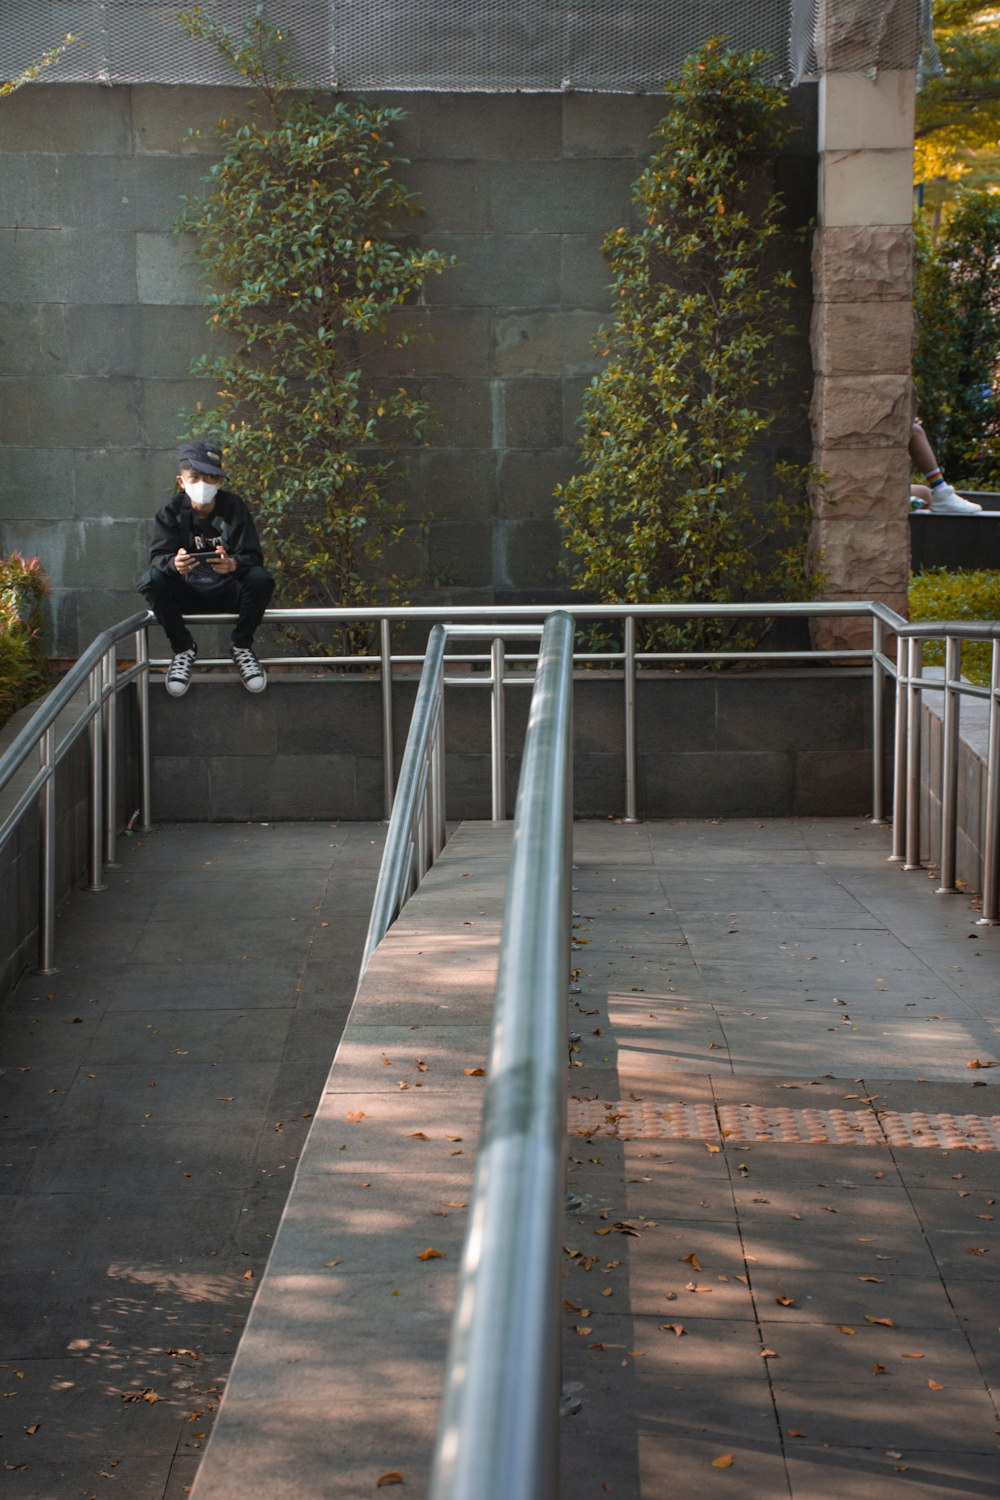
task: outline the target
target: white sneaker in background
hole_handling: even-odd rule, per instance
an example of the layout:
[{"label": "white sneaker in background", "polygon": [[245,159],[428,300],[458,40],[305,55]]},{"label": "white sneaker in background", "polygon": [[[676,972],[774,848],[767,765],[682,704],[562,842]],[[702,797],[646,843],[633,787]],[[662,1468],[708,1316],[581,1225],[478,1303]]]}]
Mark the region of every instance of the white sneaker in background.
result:
[{"label": "white sneaker in background", "polygon": [[968,514],[980,512],[982,508],[978,503],[968,500],[962,496],[958,495],[950,485],[944,484],[932,489],[931,494],[930,510],[934,514]]}]

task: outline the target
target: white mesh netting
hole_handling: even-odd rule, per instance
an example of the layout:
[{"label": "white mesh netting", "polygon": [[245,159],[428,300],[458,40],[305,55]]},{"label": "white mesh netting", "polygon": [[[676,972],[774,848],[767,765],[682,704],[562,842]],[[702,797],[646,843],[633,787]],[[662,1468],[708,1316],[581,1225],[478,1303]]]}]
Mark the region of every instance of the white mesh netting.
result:
[{"label": "white mesh netting", "polygon": [[[834,62],[822,39],[836,26],[839,0],[269,0],[268,16],[291,35],[294,64],[304,84],[322,88],[463,91],[557,91],[569,89],[633,93],[656,91],[709,36],[722,33],[734,47],[763,46],[774,54],[777,74],[791,81],[816,78],[826,65],[864,70],[915,66],[917,28],[898,25],[899,8],[929,5],[929,0],[874,0],[844,5],[846,35],[839,36]],[[42,75],[42,82],[233,84],[241,82],[210,43],[192,41],[178,23],[178,0],[0,0],[0,79],[16,78],[71,33],[77,39]],[[204,11],[239,35],[257,0],[205,0]]]}]

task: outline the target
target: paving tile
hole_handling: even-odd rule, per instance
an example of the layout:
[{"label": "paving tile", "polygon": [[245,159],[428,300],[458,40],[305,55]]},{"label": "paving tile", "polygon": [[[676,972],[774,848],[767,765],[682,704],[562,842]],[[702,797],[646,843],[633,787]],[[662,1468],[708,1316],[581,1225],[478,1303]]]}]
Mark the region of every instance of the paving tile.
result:
[{"label": "paving tile", "polygon": [[845,1447],[815,1455],[800,1453],[801,1440],[793,1440],[797,1447],[786,1459],[791,1500],[898,1500],[968,1500],[974,1496],[988,1497],[995,1488],[997,1455],[941,1453],[921,1450],[917,1453],[883,1452]]},{"label": "paving tile", "polygon": [[774,1398],[782,1430],[805,1431],[809,1447],[831,1446],[887,1450],[918,1456],[922,1450],[994,1453],[994,1462],[1000,1460],[1000,1437],[996,1432],[996,1410],[985,1386],[977,1390],[966,1384],[934,1389],[924,1383],[922,1390],[908,1381],[902,1382],[874,1376],[871,1383],[833,1386],[825,1382],[801,1382],[787,1387],[779,1381],[774,1388]]}]

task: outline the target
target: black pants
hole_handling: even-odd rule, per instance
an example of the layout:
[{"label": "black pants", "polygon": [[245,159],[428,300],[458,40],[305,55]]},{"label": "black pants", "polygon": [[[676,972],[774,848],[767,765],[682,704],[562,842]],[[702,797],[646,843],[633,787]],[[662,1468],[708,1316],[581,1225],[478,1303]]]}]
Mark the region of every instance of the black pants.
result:
[{"label": "black pants", "polygon": [[275,588],[274,579],[264,568],[254,566],[240,580],[233,576],[223,579],[219,589],[203,590],[190,585],[174,571],[159,571],[152,573],[139,589],[167,636],[174,654],[195,646],[194,639],[183,620],[183,614],[232,613],[238,616],[232,635],[233,646],[249,647]]}]

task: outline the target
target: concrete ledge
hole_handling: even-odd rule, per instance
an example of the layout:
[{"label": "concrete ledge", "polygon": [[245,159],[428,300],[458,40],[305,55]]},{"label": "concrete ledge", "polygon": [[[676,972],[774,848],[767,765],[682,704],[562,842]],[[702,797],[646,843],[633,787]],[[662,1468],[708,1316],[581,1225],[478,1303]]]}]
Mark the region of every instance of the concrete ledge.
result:
[{"label": "concrete ledge", "polygon": [[[959,729],[956,860],[956,875],[970,890],[982,890],[986,824],[986,768],[988,752],[989,703],[982,698],[961,699]],[[921,860],[931,865],[939,863],[941,851],[940,828],[944,693],[924,691],[921,720],[922,747],[921,762]],[[943,668],[925,667],[924,676],[943,678]]]},{"label": "concrete ledge", "polygon": [[273,1500],[368,1500],[382,1474],[402,1471],[408,1493],[426,1493],[480,1123],[485,1079],[470,1072],[486,1065],[511,824],[462,825],[375,954],[357,996],[305,1145],[286,1207],[193,1491],[195,1500],[243,1500],[250,1489]]}]

